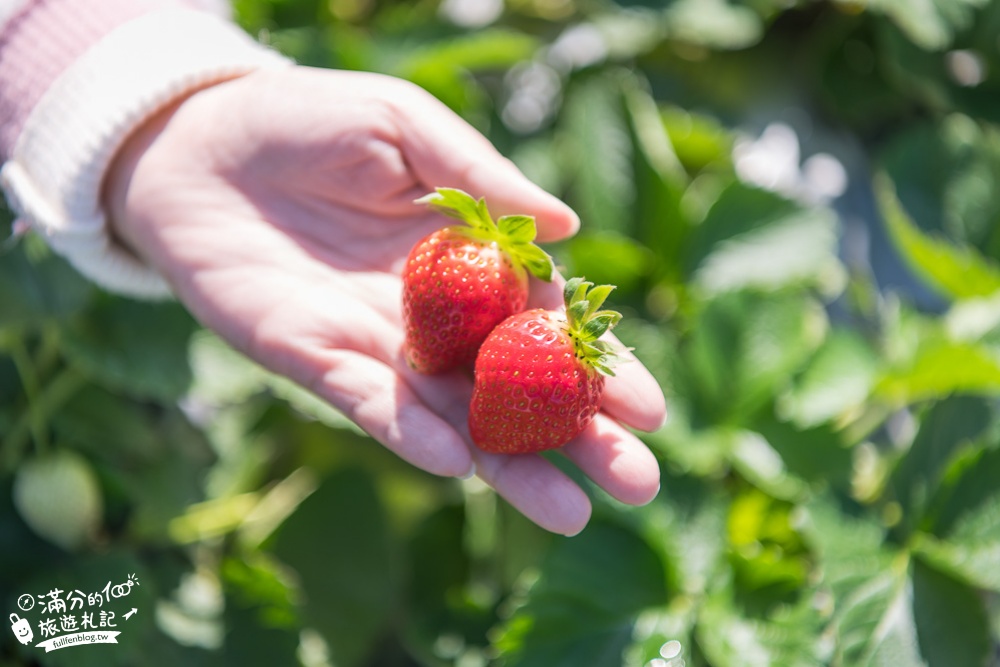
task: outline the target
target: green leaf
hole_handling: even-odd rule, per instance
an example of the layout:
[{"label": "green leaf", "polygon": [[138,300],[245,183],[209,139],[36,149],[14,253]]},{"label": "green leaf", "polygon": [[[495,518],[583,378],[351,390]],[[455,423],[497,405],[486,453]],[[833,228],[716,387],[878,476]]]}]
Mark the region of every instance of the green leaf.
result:
[{"label": "green leaf", "polygon": [[833,665],[848,667],[855,665],[916,666],[922,664],[916,651],[916,640],[907,585],[907,559],[886,546],[884,530],[871,516],[857,514],[853,508],[841,506],[829,497],[821,497],[808,504],[802,531],[815,550],[822,574],[820,585],[832,598],[832,614],[826,630],[834,639]]},{"label": "green leaf", "polygon": [[193,381],[188,392],[190,397],[215,405],[239,404],[244,402],[252,396],[263,391],[266,386],[265,380],[269,373],[208,330],[200,330],[191,337],[189,351],[189,361],[193,376]]},{"label": "green leaf", "polygon": [[753,424],[754,431],[760,434],[782,461],[786,477],[802,480],[821,487],[829,487],[846,491],[850,489],[850,479],[853,465],[851,449],[844,444],[842,434],[830,425],[826,424],[808,428],[798,428],[793,424],[776,419],[773,415],[766,415]]},{"label": "green leaf", "polygon": [[721,475],[729,468],[729,454],[739,433],[738,429],[727,427],[717,427],[692,430],[690,426],[674,415],[661,430],[643,436],[644,441],[656,450],[664,455],[669,462],[682,471],[707,476]]},{"label": "green leaf", "polygon": [[460,70],[478,71],[503,69],[529,58],[539,46],[538,40],[531,35],[504,28],[493,28],[473,32],[463,33],[447,38],[425,43],[413,50],[406,53],[392,73],[419,83],[425,78],[433,78],[436,72]]},{"label": "green leaf", "polygon": [[590,303],[585,300],[581,301],[576,301],[570,304],[567,309],[567,313],[571,322],[578,323],[582,322]]},{"label": "green leaf", "polygon": [[[689,179],[657,105],[644,82],[636,80],[634,86],[626,86],[624,90],[628,124],[633,146],[633,166],[636,194],[635,209],[636,227],[633,235],[637,242],[618,234],[618,245],[623,245],[633,257],[620,259],[621,266],[611,262],[600,270],[619,269],[622,274],[631,274],[654,269],[675,279],[685,239],[690,230],[689,221],[681,212],[682,197],[689,184]],[[601,277],[592,270],[580,271],[576,272],[594,276],[597,280],[618,285],[624,291],[632,290],[634,279],[627,280],[620,275]],[[663,259],[659,264],[652,261],[656,255]],[[611,245],[616,257],[622,252]],[[651,255],[650,259],[641,259],[643,254]]]},{"label": "green leaf", "polygon": [[11,248],[0,248],[0,328],[29,326],[36,327],[48,320],[64,320],[78,312],[86,305],[95,290],[91,284],[62,259],[50,253],[44,253],[42,257],[30,259],[25,247],[27,239],[23,239],[18,246]]},{"label": "green leaf", "polygon": [[99,460],[129,466],[149,464],[164,450],[156,424],[149,413],[136,404],[95,385],[89,385],[69,399],[51,419],[50,425],[60,441],[71,444],[94,460]]},{"label": "green leaf", "polygon": [[685,371],[694,386],[693,399],[700,412],[698,418],[710,423],[721,421],[737,423],[766,404],[813,353],[822,340],[826,325],[825,316],[815,303],[801,294],[786,293],[769,296],[761,293],[739,292],[724,295],[711,300],[691,324],[692,332],[681,352],[686,364]]},{"label": "green leaf", "polygon": [[326,479],[315,492],[303,501],[276,532],[272,548],[275,555],[297,573],[305,601],[302,610],[304,623],[317,629],[330,645],[332,661],[347,667],[361,665],[374,649],[376,642],[386,627],[399,594],[399,584],[394,547],[382,506],[371,478],[359,469],[346,469],[338,472]]},{"label": "green leaf", "polygon": [[[989,34],[995,34],[997,4],[986,0],[989,4],[977,16],[973,30],[965,30],[955,41],[961,48],[947,54],[922,49],[890,25],[883,25],[878,32],[880,64],[879,71],[884,74],[886,88],[906,95],[939,112],[959,111],[979,120],[995,123],[1000,119],[1000,113],[992,102],[1000,91],[996,78],[987,75],[998,63]],[[957,223],[971,227],[981,220],[979,206],[984,203],[991,208],[996,205],[983,200],[982,195],[996,175],[978,168],[988,166],[980,162],[974,165],[955,161],[956,154],[927,154],[920,156],[929,162],[948,166],[934,173],[932,187],[926,194],[930,199],[951,190],[952,186],[961,183],[971,201],[964,203],[957,200],[949,201],[965,209],[971,219]],[[960,152],[984,157],[995,151],[995,140],[984,144],[964,146],[973,150]],[[900,165],[905,172],[920,179],[918,165]],[[901,137],[910,137],[922,128],[919,123],[912,128],[904,128]],[[970,166],[976,167],[977,175],[988,178],[975,183]],[[972,67],[959,65],[963,56],[971,59]],[[929,217],[925,212],[915,212],[915,218]],[[945,119],[943,125],[947,127],[956,116]],[[987,127],[983,127],[985,133],[996,135]]]},{"label": "green leaf", "polygon": [[550,282],[552,279],[553,267],[552,258],[544,251],[535,244],[517,246],[511,249],[516,259],[522,263],[528,270],[532,274],[543,281]]},{"label": "green leaf", "polygon": [[[992,125],[977,122],[964,115],[953,113],[936,122],[926,122],[909,125],[895,135],[878,157],[878,164],[894,185],[899,205],[919,229],[928,234],[941,235],[955,244],[972,246],[995,259],[1000,258],[1000,231],[996,224],[1000,209],[993,193],[1000,184],[1000,132]],[[925,54],[936,62],[944,66],[944,58],[939,54]],[[921,165],[936,164],[938,169],[928,170]]]},{"label": "green leaf", "polygon": [[798,514],[796,506],[753,487],[749,487],[736,495],[731,505],[727,525],[727,532],[730,548],[729,560],[733,574],[733,588],[746,615],[765,619],[783,607],[801,600],[808,592],[808,577],[811,570],[807,550],[794,524]]},{"label": "green leaf", "polygon": [[612,313],[604,315],[597,315],[586,323],[582,331],[584,340],[590,340],[597,339],[609,330],[617,321],[621,319],[621,315],[617,313]]},{"label": "green leaf", "polygon": [[994,415],[986,399],[971,396],[952,396],[932,405],[922,417],[919,429],[911,446],[894,471],[889,483],[897,501],[903,509],[902,523],[898,530],[909,532],[918,526],[935,499],[947,465],[964,449],[971,447],[984,433],[994,420]]},{"label": "green leaf", "polygon": [[911,362],[902,367],[889,370],[878,379],[874,393],[881,398],[895,404],[904,404],[931,398],[941,398],[954,393],[964,393],[990,395],[1000,391],[1000,360],[986,345],[942,340],[931,340],[922,345]]},{"label": "green leaf", "polygon": [[671,4],[665,15],[668,33],[676,40],[696,44],[715,49],[739,49],[751,46],[762,37],[764,27],[759,15],[750,8],[724,0],[680,0]]},{"label": "green leaf", "polygon": [[750,482],[777,498],[791,500],[803,497],[808,488],[801,479],[788,473],[782,458],[766,439],[759,434],[747,431],[736,431],[733,435],[729,457],[734,469]]},{"label": "green leaf", "polygon": [[786,665],[790,667],[818,667],[823,664],[818,639],[821,626],[819,614],[808,603],[808,599],[795,605],[781,608],[765,619],[750,618],[741,611],[730,588],[721,586],[708,597],[700,611],[696,631],[698,645],[713,667],[769,667],[773,665]]},{"label": "green leaf", "polygon": [[614,311],[605,311],[602,313],[598,313],[599,309],[603,306],[608,296],[616,289],[616,285],[600,284],[591,288],[587,294],[587,299],[590,305],[586,314],[587,319],[596,315],[611,316],[618,316],[620,320],[620,315]]},{"label": "green leaf", "polygon": [[996,567],[1000,554],[1000,487],[996,482],[1000,473],[1000,449],[991,449],[970,458],[950,482],[950,491],[938,510],[932,535],[918,535],[915,548],[922,558],[935,567],[977,587],[1000,592],[1000,573]]},{"label": "green leaf", "polygon": [[514,612],[494,643],[504,664],[514,667],[542,666],[555,667],[585,664],[595,667],[620,667],[623,652],[628,644],[635,619],[644,609],[665,603],[667,596],[663,565],[654,551],[634,533],[610,523],[594,521],[579,536],[557,542],[545,560],[538,579],[528,591],[525,604]]},{"label": "green leaf", "polygon": [[119,298],[106,298],[87,313],[87,317],[76,320],[63,332],[63,351],[73,364],[97,382],[141,398],[152,398],[167,401],[175,400],[186,392],[193,379],[188,359],[189,340],[198,327],[192,318],[179,304],[138,302]]},{"label": "green leaf", "polygon": [[702,596],[712,583],[714,574],[724,562],[727,548],[727,517],[730,511],[729,498],[719,488],[703,479],[690,475],[677,474],[671,466],[663,466],[662,489],[655,500],[641,512],[643,534],[649,544],[659,551],[668,573],[669,590],[678,592],[676,600],[681,602]]},{"label": "green leaf", "polygon": [[890,181],[885,177],[876,180],[875,190],[881,211],[893,239],[897,246],[911,266],[916,271],[934,288],[943,295],[953,299],[957,299],[990,295],[1000,289],[1000,270],[971,247],[957,245],[924,233],[913,222],[901,205]]},{"label": "green leaf", "polygon": [[418,525],[407,547],[408,560],[412,574],[408,581],[406,626],[404,631],[409,644],[416,646],[422,658],[431,664],[436,660],[434,646],[441,636],[462,637],[463,643],[474,638],[464,636],[470,625],[491,624],[494,620],[491,614],[475,614],[479,609],[467,604],[464,594],[470,570],[470,558],[463,544],[464,508],[456,505],[446,505],[439,508]]},{"label": "green leaf", "polygon": [[662,123],[666,131],[677,158],[688,172],[696,173],[711,167],[725,167],[729,165],[733,146],[733,137],[730,131],[713,118],[676,106],[664,106],[661,111]]},{"label": "green leaf", "polygon": [[[957,32],[972,23],[975,9],[984,5],[989,0],[867,0],[865,7],[872,11],[884,13],[917,45],[926,51],[938,51],[948,46]],[[836,0],[842,4],[849,4],[852,0]]]},{"label": "green leaf", "polygon": [[579,235],[568,243],[568,274],[586,276],[595,282],[616,285],[621,292],[634,292],[642,286],[643,281],[651,272],[655,263],[655,258],[648,248],[629,238],[613,232],[602,232],[596,233],[586,232]]},{"label": "green leaf", "polygon": [[[635,198],[631,169],[633,150],[623,109],[621,77],[615,75],[598,75],[585,78],[568,90],[562,113],[564,117],[559,129],[565,144],[565,167],[572,179],[570,185],[571,205],[579,213],[586,229],[602,232],[613,231],[630,235],[635,225],[630,204]],[[587,141],[579,141],[578,137],[587,137]]]},{"label": "green leaf", "polygon": [[406,35],[376,38],[366,50],[351,52],[341,43],[333,45],[343,56],[354,57],[361,69],[368,71],[378,71],[409,80],[428,91],[452,109],[486,126],[486,122],[482,117],[484,106],[491,102],[486,90],[473,74],[488,74],[504,70],[530,58],[540,44],[534,36],[504,28],[493,28],[469,32],[465,32],[443,38],[439,35],[429,36],[412,32]]},{"label": "green leaf", "polygon": [[790,390],[779,399],[778,409],[780,415],[800,427],[807,428],[840,418],[848,418],[862,409],[875,383],[878,360],[875,353],[860,334],[845,328],[837,328],[832,330]]},{"label": "green leaf", "polygon": [[204,435],[187,422],[176,408],[167,412],[154,422],[159,444],[140,465],[132,467],[126,457],[119,461],[110,461],[104,464],[103,473],[116,480],[130,501],[128,520],[128,533],[131,538],[153,544],[164,544],[172,539],[170,524],[192,504],[205,500],[205,480],[211,466],[217,460]]},{"label": "green leaf", "polygon": [[993,656],[994,652],[982,599],[977,591],[925,565],[918,559],[912,563],[913,595],[913,612],[921,655],[928,667],[951,667],[955,665],[986,665]]},{"label": "green leaf", "polygon": [[296,664],[300,630],[294,602],[295,592],[276,563],[259,552],[241,558],[228,558],[221,565],[221,575],[225,599],[224,620],[227,631],[221,653],[222,664],[233,666],[259,664]]},{"label": "green leaf", "polygon": [[536,226],[534,217],[523,215],[509,215],[500,217],[497,222],[500,232],[507,235],[511,242],[517,244],[531,243],[536,238]]},{"label": "green leaf", "polygon": [[842,268],[837,258],[837,219],[831,210],[802,208],[774,194],[734,182],[723,191],[693,234],[688,260],[693,284],[709,295],[744,288],[775,289],[793,284],[828,285],[833,289],[842,282]]},{"label": "green leaf", "polygon": [[479,201],[466,192],[455,188],[437,187],[434,192],[417,199],[414,203],[426,205],[437,212],[468,223],[474,227],[482,227],[491,228],[494,224],[488,214],[484,217]]}]

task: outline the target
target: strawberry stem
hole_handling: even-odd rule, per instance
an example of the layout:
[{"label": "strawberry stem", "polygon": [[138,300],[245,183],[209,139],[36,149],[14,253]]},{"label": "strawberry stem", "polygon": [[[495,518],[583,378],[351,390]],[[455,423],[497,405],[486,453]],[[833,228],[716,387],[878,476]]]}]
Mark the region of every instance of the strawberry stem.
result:
[{"label": "strawberry stem", "polygon": [[476,199],[462,190],[451,188],[436,188],[434,192],[417,199],[415,203],[426,205],[436,211],[465,223],[468,228],[461,228],[462,232],[470,237],[487,243],[496,242],[511,258],[517,266],[523,267],[542,280],[551,281],[553,268],[552,258],[533,242],[537,233],[535,218],[527,215],[505,215],[494,221],[483,198]]},{"label": "strawberry stem", "polygon": [[568,324],[567,332],[573,342],[577,358],[607,375],[615,376],[613,367],[625,359],[620,356],[621,348],[599,338],[618,324],[622,317],[620,312],[600,308],[616,286],[610,285],[596,285],[576,276],[567,281],[564,292]]}]

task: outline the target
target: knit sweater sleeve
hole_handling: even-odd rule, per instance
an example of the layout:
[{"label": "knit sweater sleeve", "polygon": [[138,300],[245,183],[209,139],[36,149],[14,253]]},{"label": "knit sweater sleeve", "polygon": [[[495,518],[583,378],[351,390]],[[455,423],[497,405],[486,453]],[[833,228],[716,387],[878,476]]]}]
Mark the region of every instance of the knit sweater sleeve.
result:
[{"label": "knit sweater sleeve", "polygon": [[128,136],[160,109],[191,91],[262,68],[287,66],[290,61],[260,45],[217,12],[206,11],[205,0],[0,0],[0,172],[0,183],[14,212],[82,273],[109,290],[140,297],[161,297],[170,294],[167,284],[156,272],[112,239],[101,202],[101,190],[106,170]]}]

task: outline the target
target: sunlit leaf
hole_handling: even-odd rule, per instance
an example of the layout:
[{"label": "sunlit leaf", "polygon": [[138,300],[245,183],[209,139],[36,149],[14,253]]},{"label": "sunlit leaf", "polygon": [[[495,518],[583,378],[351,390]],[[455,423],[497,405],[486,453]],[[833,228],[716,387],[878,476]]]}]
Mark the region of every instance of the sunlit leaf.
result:
[{"label": "sunlit leaf", "polygon": [[666,260],[654,269],[675,279],[680,269],[679,257],[684,247],[683,240],[690,231],[688,221],[681,215],[681,199],[689,180],[664,125],[659,108],[646,83],[637,76],[623,86],[624,101],[633,147],[633,161],[635,196],[635,238]]},{"label": "sunlit leaf", "polygon": [[982,345],[936,340],[923,345],[910,363],[903,367],[890,370],[878,379],[874,393],[885,399],[895,403],[906,403],[929,398],[941,398],[953,393],[995,394],[1000,388],[1000,359],[989,349]]},{"label": "sunlit leaf", "polygon": [[912,268],[935,289],[951,299],[988,296],[1000,289],[1000,270],[971,247],[958,245],[922,232],[913,222],[901,205],[891,183],[885,177],[876,180],[876,194],[886,223],[895,243]]},{"label": "sunlit leaf", "polygon": [[797,283],[819,284],[839,281],[840,265],[836,258],[837,220],[827,209],[804,209],[776,195],[735,182],[723,191],[695,232],[688,258],[693,283],[710,294],[745,288],[774,289]]},{"label": "sunlit leaf", "polygon": [[[867,9],[884,13],[895,22],[915,44],[928,51],[936,51],[945,47],[951,42],[955,32],[969,25],[974,16],[974,9],[983,5],[989,0],[864,0],[863,5]],[[837,0],[842,4],[848,4],[857,0]]]},{"label": "sunlit leaf", "polygon": [[625,236],[612,232],[580,234],[570,242],[568,247],[570,263],[568,274],[583,276],[597,284],[612,284],[618,287],[619,293],[628,293],[640,287],[644,278],[648,276],[653,262],[653,256],[646,247]]},{"label": "sunlit leaf", "polygon": [[772,399],[777,389],[783,386],[809,357],[820,343],[826,327],[826,318],[811,300],[795,293],[767,296],[756,293],[739,292],[712,299],[693,324],[693,331],[682,353],[693,382],[699,407],[717,419],[738,419],[750,414]]},{"label": "sunlit leaf", "polygon": [[696,635],[699,647],[714,667],[767,667],[778,664],[793,667],[817,667],[823,664],[818,640],[821,620],[818,613],[806,602],[780,608],[764,619],[753,618],[742,614],[729,589],[720,586],[706,601],[700,612]]},{"label": "sunlit leaf", "polygon": [[754,43],[762,36],[763,24],[759,15],[750,8],[725,0],[680,0],[673,3],[666,12],[667,30],[669,35],[676,39],[715,48],[726,49],[736,49],[748,47]]},{"label": "sunlit leaf", "polygon": [[822,576],[819,586],[829,594],[832,614],[826,631],[835,638],[832,664],[845,667],[862,664],[915,666],[921,664],[915,648],[916,641],[907,586],[907,561],[884,544],[884,529],[869,516],[854,516],[828,498],[820,498],[808,505],[804,527],[804,533],[819,557]]},{"label": "sunlit leaf", "polygon": [[209,331],[198,331],[190,340],[189,359],[194,379],[187,395],[214,405],[240,403],[264,389],[267,372]]},{"label": "sunlit leaf", "polygon": [[[565,134],[563,139],[570,152],[565,154],[567,171],[572,175],[571,191],[573,204],[588,229],[629,234],[633,228],[632,207],[635,195],[631,171],[632,147],[625,118],[620,83],[617,75],[589,76],[568,93],[563,110],[562,130]],[[587,141],[579,141],[579,137],[587,137]]]},{"label": "sunlit leaf", "polygon": [[801,427],[807,427],[833,420],[861,407],[868,397],[876,377],[878,360],[870,345],[859,335],[848,329],[838,328],[832,330],[793,387],[779,402],[779,410],[781,415]]}]

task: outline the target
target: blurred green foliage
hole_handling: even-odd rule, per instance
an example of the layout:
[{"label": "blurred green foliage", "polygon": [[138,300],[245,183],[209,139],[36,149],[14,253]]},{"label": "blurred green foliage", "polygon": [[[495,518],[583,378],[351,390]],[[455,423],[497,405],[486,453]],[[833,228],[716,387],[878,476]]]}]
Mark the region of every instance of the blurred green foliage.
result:
[{"label": "blurred green foliage", "polygon": [[[596,506],[592,524],[577,538],[555,538],[532,525],[479,483],[432,478],[395,459],[326,405],[239,357],[174,304],[135,303],[96,291],[32,237],[4,247],[0,268],[0,610],[14,612],[18,594],[138,573],[143,608],[129,642],[49,653],[0,639],[0,664],[61,665],[530,666],[974,666],[1000,663],[1000,199],[1000,2],[992,0],[494,0],[235,0],[236,17],[249,32],[307,65],[374,71],[410,79],[429,90],[482,131],[533,179],[565,199],[583,218],[581,234],[550,249],[568,273],[619,285],[614,305],[627,313],[619,333],[660,380],[672,413],[666,428],[645,437],[663,468],[662,493],[646,508],[623,507],[584,480]],[[30,465],[39,456],[60,457],[59,472]]]}]

